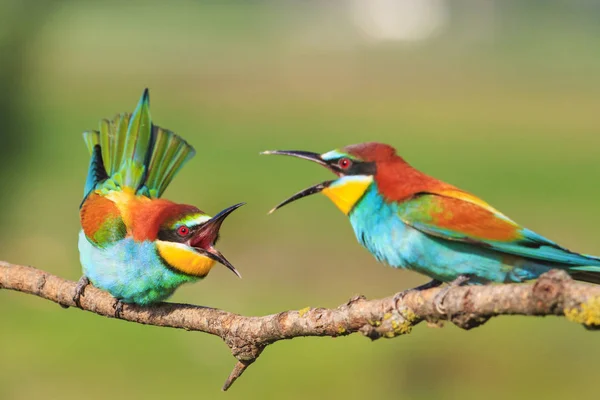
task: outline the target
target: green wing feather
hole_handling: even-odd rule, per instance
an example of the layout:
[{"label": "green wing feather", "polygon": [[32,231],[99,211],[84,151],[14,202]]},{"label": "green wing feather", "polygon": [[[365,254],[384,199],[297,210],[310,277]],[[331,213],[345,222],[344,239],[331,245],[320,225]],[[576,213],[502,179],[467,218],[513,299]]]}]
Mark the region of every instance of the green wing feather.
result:
[{"label": "green wing feather", "polygon": [[108,178],[101,182],[86,182],[86,190],[91,187],[107,191],[128,188],[133,189],[136,193],[155,198],[160,197],[168,185],[179,170],[195,153],[194,149],[184,140],[171,131],[159,127],[152,124],[149,107],[149,94],[146,88],[133,114],[124,113],[116,116],[112,121],[104,120],[100,121],[99,131],[84,132],[84,140],[89,152],[93,155],[95,146],[100,144],[102,159]]},{"label": "green wing feather", "polygon": [[[572,265],[592,265],[595,272],[600,264],[600,258],[576,253],[562,247],[550,240],[530,230],[519,225],[474,196],[459,192],[451,193],[446,192],[442,195],[434,193],[425,193],[399,205],[398,214],[403,222],[427,234],[448,240],[463,242],[492,249],[499,252],[550,262]],[[580,270],[589,270],[584,267]]]}]

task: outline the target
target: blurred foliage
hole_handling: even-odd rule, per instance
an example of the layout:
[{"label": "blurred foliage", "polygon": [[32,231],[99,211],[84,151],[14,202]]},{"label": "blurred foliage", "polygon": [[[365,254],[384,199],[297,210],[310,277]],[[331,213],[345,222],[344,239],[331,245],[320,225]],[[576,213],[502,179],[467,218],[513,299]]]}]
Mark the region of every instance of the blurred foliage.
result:
[{"label": "blurred foliage", "polygon": [[[327,172],[302,161],[258,156],[260,150],[280,148],[324,151],[356,142],[381,141],[395,145],[406,159],[422,170],[477,194],[523,224],[577,251],[600,254],[598,239],[600,182],[598,109],[600,94],[600,8],[591,2],[456,2],[451,8],[441,0],[429,2],[444,9],[437,30],[423,41],[380,40],[356,25],[355,2],[227,2],[215,4],[186,1],[169,3],[59,2],[38,9],[29,3],[25,13],[17,1],[0,0],[0,32],[0,75],[2,128],[2,194],[0,258],[45,269],[73,280],[79,277],[77,241],[79,204],[88,162],[80,132],[95,127],[99,119],[132,109],[144,87],[150,87],[153,121],[182,135],[199,151],[166,192],[166,198],[197,205],[211,213],[241,200],[249,203],[226,222],[219,247],[245,276],[240,281],[223,268],[216,268],[204,282],[181,288],[171,300],[217,307],[252,316],[308,306],[336,306],[357,293],[378,298],[424,282],[426,277],[381,266],[355,242],[349,223],[326,198],[311,197],[267,217],[265,212],[288,195],[327,177]],[[270,347],[225,396],[230,399],[269,398],[505,398],[594,396],[599,336],[562,319],[502,318],[468,333],[449,326],[440,331],[422,326],[406,337],[369,343],[365,338],[297,339]],[[182,396],[216,397],[234,362],[225,345],[208,335],[135,325],[61,307],[30,296],[4,291],[0,293],[0,399],[158,398]]]}]

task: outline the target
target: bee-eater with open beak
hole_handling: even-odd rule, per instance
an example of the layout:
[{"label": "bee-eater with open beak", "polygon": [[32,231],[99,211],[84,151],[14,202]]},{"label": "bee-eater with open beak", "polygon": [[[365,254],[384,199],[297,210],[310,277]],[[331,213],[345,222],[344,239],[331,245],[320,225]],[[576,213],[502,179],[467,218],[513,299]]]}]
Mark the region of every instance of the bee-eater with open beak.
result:
[{"label": "bee-eater with open beak", "polygon": [[267,151],[262,154],[278,154],[302,158],[318,163],[337,175],[337,179],[318,184],[298,193],[275,207],[271,212],[293,201],[315,193],[323,193],[349,218],[358,241],[372,253],[377,260],[393,267],[410,269],[433,278],[431,282],[419,288],[436,286],[444,282],[464,283],[519,282],[536,278],[553,268],[563,269],[576,279],[600,284],[600,258],[576,253],[568,250],[532,231],[521,226],[482,200],[456,187],[429,176],[410,166],[391,146],[378,143],[364,143],[321,154],[302,151]]},{"label": "bee-eater with open beak", "polygon": [[221,225],[226,217],[243,204],[236,204],[211,217],[195,206],[175,203],[160,197],[178,171],[196,152],[185,140],[172,132],[154,125],[151,120],[149,108],[149,94],[146,88],[133,114],[118,114],[112,121],[101,120],[99,131],[84,132],[84,136],[91,158],[80,211],[81,231],[79,237],[79,248],[83,274],[74,299],[77,304],[86,285],[90,282],[96,287],[107,291],[119,301],[115,305],[118,316],[123,302],[146,305],[165,300],[183,283],[196,281],[205,277],[217,261],[239,276],[237,270],[215,247]]}]

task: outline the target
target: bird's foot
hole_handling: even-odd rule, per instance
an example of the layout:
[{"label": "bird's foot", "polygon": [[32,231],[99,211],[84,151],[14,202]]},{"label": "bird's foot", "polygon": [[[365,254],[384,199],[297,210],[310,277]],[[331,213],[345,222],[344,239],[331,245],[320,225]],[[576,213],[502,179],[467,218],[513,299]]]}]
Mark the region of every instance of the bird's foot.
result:
[{"label": "bird's foot", "polygon": [[431,280],[431,281],[424,284],[411,289],[408,289],[400,292],[394,295],[393,299],[395,308],[397,308],[398,302],[402,300],[409,293],[415,291],[420,291],[440,286],[443,282],[435,279]]},{"label": "bird's foot", "polygon": [[115,303],[113,305],[113,309],[115,310],[114,317],[120,319],[122,314],[123,310],[124,303],[119,299],[116,299]]},{"label": "bird's foot", "polygon": [[446,314],[445,306],[442,304],[450,290],[457,287],[461,286],[470,280],[470,276],[466,275],[460,275],[455,279],[447,284],[449,285],[442,290],[435,296],[434,301],[434,305],[437,312],[441,314]]},{"label": "bird's foot", "polygon": [[80,301],[82,295],[83,297],[85,290],[85,289],[90,283],[89,279],[88,279],[85,275],[81,277],[76,286],[75,293],[73,297],[73,300],[77,307],[82,308]]}]

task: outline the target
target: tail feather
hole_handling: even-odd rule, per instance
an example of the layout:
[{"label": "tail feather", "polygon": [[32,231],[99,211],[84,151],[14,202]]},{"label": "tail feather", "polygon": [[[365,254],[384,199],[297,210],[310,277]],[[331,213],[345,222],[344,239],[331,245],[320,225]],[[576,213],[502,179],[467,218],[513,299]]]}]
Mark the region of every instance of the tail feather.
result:
[{"label": "tail feather", "polygon": [[152,125],[149,107],[149,97],[148,90],[146,89],[130,119],[123,147],[116,149],[121,150],[118,154],[119,165],[118,170],[121,174],[122,182],[118,182],[122,186],[131,188],[137,191],[143,185],[147,171],[149,156],[153,146],[152,129]]},{"label": "tail feather", "polygon": [[83,135],[84,141],[90,155],[93,155],[95,145],[100,144],[100,133],[97,131],[87,131],[83,133]]},{"label": "tail feather", "polygon": [[600,268],[595,270],[583,271],[576,271],[570,270],[569,272],[572,278],[576,280],[588,282],[598,284],[600,284]]},{"label": "tail feather", "polygon": [[99,129],[100,145],[103,150],[103,160],[108,173],[110,174],[114,171],[113,162],[115,158],[114,146],[115,132],[115,124],[107,119],[102,119],[99,124]]},{"label": "tail feather", "polygon": [[107,179],[108,177],[102,159],[101,148],[99,144],[99,136],[98,132],[91,131],[84,133],[84,139],[91,153],[91,157],[84,189],[84,199],[93,190],[95,189],[97,184]]},{"label": "tail feather", "polygon": [[[109,190],[129,188],[137,193],[156,198],[160,197],[172,179],[178,171],[195,153],[194,149],[181,138],[172,132],[153,125],[151,121],[149,106],[149,94],[146,88],[133,114],[124,113],[116,116],[112,121],[102,120],[98,131],[84,132],[84,139],[91,155],[94,156],[94,147],[100,144],[102,160],[108,177],[101,187]],[[97,182],[90,186],[96,187]],[[86,184],[86,188],[91,185]]]},{"label": "tail feather", "polygon": [[171,131],[155,126],[154,129],[155,144],[149,163],[149,172],[146,181],[146,187],[149,189],[151,197],[160,197],[175,175],[186,162],[194,156],[195,150],[184,140]]},{"label": "tail feather", "polygon": [[123,113],[115,116],[112,121],[105,119],[101,120],[99,130],[101,140],[100,144],[103,150],[103,157],[106,169],[110,176],[114,174],[119,170],[122,157],[122,151],[125,147],[125,141],[127,137],[127,132],[131,115],[128,113]]}]

